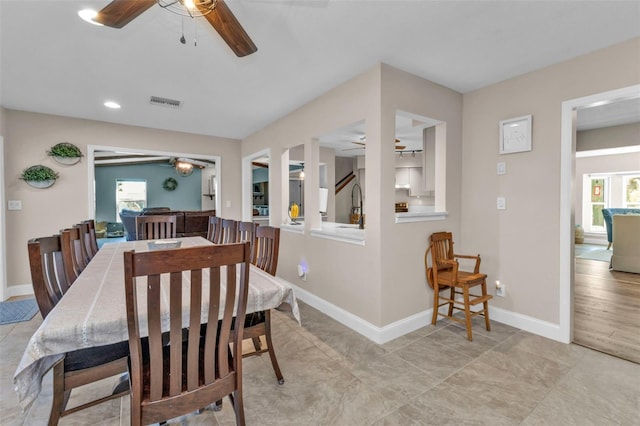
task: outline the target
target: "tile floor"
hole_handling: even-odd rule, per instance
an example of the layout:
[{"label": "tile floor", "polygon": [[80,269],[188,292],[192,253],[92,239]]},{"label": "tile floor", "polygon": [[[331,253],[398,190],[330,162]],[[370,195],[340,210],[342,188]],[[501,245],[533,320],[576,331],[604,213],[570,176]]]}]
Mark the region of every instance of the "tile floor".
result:
[{"label": "tile floor", "polygon": [[[268,356],[246,358],[244,362],[245,415],[248,425],[443,425],[640,425],[640,365],[574,345],[564,345],[493,321],[491,333],[484,330],[479,322],[474,325],[474,342],[468,342],[461,326],[441,320],[436,327],[428,326],[381,346],[373,343],[305,304],[300,304],[303,323],[302,328],[286,314],[276,312],[273,316],[276,351],[286,381],[284,385],[277,385]],[[0,425],[46,425],[51,399],[51,376],[46,377],[43,392],[28,415],[22,413],[12,386],[12,377],[27,341],[41,321],[38,314],[32,321],[0,327]],[[129,398],[122,398],[62,418],[61,425],[129,425]],[[222,412],[209,411],[172,420],[170,424],[193,425],[234,425],[235,419],[229,401],[225,398]],[[112,388],[115,378],[75,393],[81,398]]]}]

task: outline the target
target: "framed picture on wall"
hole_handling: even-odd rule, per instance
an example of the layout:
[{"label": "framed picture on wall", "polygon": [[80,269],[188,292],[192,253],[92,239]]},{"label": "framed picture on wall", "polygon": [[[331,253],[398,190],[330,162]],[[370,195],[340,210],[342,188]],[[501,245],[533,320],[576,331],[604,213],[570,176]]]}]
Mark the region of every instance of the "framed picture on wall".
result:
[{"label": "framed picture on wall", "polygon": [[524,116],[500,121],[500,135],[499,154],[506,154],[530,151],[532,150],[531,136],[532,122],[532,116],[530,115]]}]

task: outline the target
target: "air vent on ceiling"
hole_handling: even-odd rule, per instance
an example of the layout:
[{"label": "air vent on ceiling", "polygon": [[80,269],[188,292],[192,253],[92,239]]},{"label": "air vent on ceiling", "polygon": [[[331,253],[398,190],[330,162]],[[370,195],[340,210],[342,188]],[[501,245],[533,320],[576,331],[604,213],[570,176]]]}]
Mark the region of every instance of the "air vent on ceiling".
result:
[{"label": "air vent on ceiling", "polygon": [[150,100],[150,104],[165,107],[172,108],[176,109],[181,107],[181,101],[153,96],[151,96]]}]

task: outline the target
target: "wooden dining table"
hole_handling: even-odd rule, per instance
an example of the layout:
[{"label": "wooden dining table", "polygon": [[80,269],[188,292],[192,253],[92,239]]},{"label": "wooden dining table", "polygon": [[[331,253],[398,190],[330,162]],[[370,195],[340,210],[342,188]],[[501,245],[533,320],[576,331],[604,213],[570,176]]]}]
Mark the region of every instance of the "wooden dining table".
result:
[{"label": "wooden dining table", "polygon": [[[65,353],[81,349],[112,344],[128,340],[126,309],[124,286],[124,263],[123,252],[131,250],[138,252],[152,250],[153,246],[147,241],[127,241],[106,244],[101,248],[56,306],[49,314],[30,339],[14,376],[14,387],[22,406],[26,409],[33,403],[40,393],[43,377],[58,360],[62,359]],[[300,323],[300,315],[296,299],[292,288],[286,281],[271,275],[251,265],[249,276],[249,287],[246,313],[278,308],[290,311],[293,317]],[[203,237],[186,237],[176,239],[184,248],[213,244]]]}]

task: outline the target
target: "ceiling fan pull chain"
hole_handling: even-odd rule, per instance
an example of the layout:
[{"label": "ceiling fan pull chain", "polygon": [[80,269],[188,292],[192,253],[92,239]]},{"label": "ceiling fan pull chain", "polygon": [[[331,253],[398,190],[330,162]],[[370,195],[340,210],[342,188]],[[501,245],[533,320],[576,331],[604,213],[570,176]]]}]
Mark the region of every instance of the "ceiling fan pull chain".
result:
[{"label": "ceiling fan pull chain", "polygon": [[197,47],[197,26],[195,22],[195,20],[192,20],[194,28],[194,47]]},{"label": "ceiling fan pull chain", "polygon": [[181,20],[181,26],[182,32],[181,36],[179,40],[183,45],[186,44],[186,40],[184,36],[184,17],[182,17]]}]

